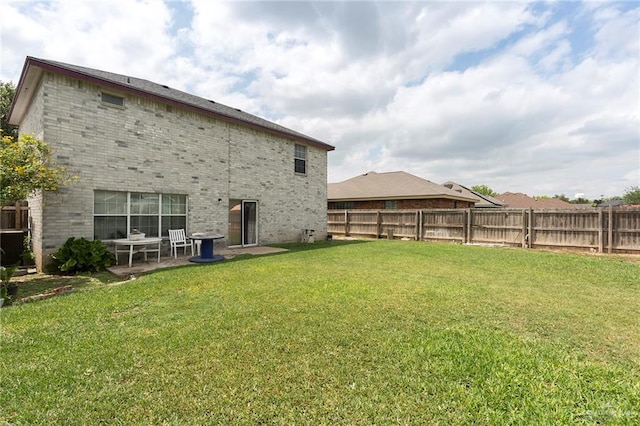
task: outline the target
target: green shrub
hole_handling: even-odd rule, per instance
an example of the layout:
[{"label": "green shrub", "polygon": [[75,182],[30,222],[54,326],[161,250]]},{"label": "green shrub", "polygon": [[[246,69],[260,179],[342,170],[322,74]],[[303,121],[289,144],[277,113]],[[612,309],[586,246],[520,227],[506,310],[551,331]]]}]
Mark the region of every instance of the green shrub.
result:
[{"label": "green shrub", "polygon": [[32,248],[32,240],[30,235],[26,235],[23,240],[23,251],[21,256],[22,260],[24,266],[34,265],[35,257]]},{"label": "green shrub", "polygon": [[13,296],[10,291],[10,287],[16,284],[11,284],[10,281],[19,266],[15,265],[13,266],[7,266],[9,267],[0,266],[0,299],[3,299],[5,305],[9,305],[13,300]]},{"label": "green shrub", "polygon": [[64,244],[64,245],[51,255],[53,262],[53,266],[58,270],[64,273],[71,274],[79,272],[97,272],[105,269],[113,263],[114,259],[113,254],[109,252],[107,246],[100,240],[89,241],[84,238],[78,238],[70,237]]}]

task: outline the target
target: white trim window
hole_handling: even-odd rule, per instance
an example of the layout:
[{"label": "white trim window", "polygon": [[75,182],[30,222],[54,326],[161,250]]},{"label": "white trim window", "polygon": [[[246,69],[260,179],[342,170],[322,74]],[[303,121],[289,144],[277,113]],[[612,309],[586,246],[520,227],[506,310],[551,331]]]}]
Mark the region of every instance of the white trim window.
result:
[{"label": "white trim window", "polygon": [[133,192],[109,191],[95,190],[94,195],[94,240],[110,240],[127,237],[134,228],[150,237],[168,236],[168,229],[186,229],[187,203],[187,196],[178,194],[139,193]]},{"label": "white trim window", "polygon": [[306,174],[307,150],[307,146],[295,144],[294,159],[294,169],[295,173],[300,174]]}]

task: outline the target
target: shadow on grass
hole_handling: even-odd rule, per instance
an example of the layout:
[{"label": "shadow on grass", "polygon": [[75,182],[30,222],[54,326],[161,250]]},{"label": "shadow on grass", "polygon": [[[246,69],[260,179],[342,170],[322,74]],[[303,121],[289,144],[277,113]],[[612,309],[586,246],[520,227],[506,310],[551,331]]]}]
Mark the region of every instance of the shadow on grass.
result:
[{"label": "shadow on grass", "polygon": [[[18,284],[18,298],[20,299],[41,294],[53,292],[55,289],[66,286],[70,286],[75,290],[86,290],[99,287],[113,283],[125,281],[127,279],[106,271],[97,273],[72,275],[38,274],[15,277],[13,281]],[[374,240],[338,240],[326,241],[322,240],[311,243],[293,243],[269,244],[270,247],[282,248],[286,250],[281,252],[257,255],[249,254],[239,254],[229,259],[225,259],[224,263],[254,259],[258,257],[283,255],[289,253],[328,249],[350,245],[369,243]],[[190,267],[198,267],[194,264],[188,264],[147,271],[139,275],[145,275]]]},{"label": "shadow on grass", "polygon": [[186,268],[215,268],[216,265],[255,259],[259,258],[286,255],[292,253],[323,249],[329,249],[343,246],[366,243],[375,240],[342,240],[324,241],[325,240],[312,243],[289,243],[269,244],[265,247],[281,248],[285,250],[272,253],[257,254],[243,253],[236,254],[231,257],[225,257],[225,261],[200,264],[189,264],[170,266],[143,272],[139,274],[140,276],[162,272],[166,272]]},{"label": "shadow on grass", "polygon": [[[322,249],[328,249],[342,246],[369,243],[376,240],[333,240],[329,241],[324,240],[320,241],[317,241],[313,243],[304,243],[300,242],[292,243],[270,244],[267,246],[286,249],[289,252],[298,252]],[[280,253],[274,253],[270,255],[273,255],[283,254],[288,252],[282,252]]]}]

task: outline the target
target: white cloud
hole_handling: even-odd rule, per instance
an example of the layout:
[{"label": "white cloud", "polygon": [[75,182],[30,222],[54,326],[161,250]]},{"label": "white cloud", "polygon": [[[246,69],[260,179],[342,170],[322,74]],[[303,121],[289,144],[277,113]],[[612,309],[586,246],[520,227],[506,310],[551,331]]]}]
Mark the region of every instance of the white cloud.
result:
[{"label": "white cloud", "polygon": [[588,198],[620,194],[629,186],[638,185],[640,164],[639,79],[640,7],[631,3],[419,2],[213,2],[206,0],[184,2],[131,0],[82,2],[61,0],[54,2],[4,1],[1,19],[1,79],[17,81],[25,56],[30,55],[146,78],[254,113],[335,145],[337,149],[329,154],[329,180],[336,181],[369,171],[405,170],[436,182],[453,179],[467,185],[486,184],[498,191],[521,191],[534,195],[584,192]]},{"label": "white cloud", "polygon": [[2,62],[14,73],[16,67],[21,67],[25,56],[35,56],[103,69],[151,79],[162,79],[165,74],[164,67],[173,54],[173,42],[168,31],[171,17],[163,2],[151,1],[120,0],[111,2],[102,1],[10,2],[3,5],[2,30]]},{"label": "white cloud", "polygon": [[597,10],[594,16],[594,22],[597,29],[594,36],[596,43],[595,48],[595,52],[597,56],[616,61],[623,60],[629,56],[638,56],[640,37],[638,37],[640,17],[640,8],[636,8],[625,12],[620,11],[615,5],[609,5],[604,3],[602,8]]}]

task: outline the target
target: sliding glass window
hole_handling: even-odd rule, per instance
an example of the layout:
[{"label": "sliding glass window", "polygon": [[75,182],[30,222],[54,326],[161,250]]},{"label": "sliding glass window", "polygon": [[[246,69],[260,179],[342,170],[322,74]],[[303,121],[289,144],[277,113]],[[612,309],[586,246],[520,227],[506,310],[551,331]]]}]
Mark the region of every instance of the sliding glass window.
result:
[{"label": "sliding glass window", "polygon": [[177,194],[138,193],[134,192],[102,191],[95,190],[94,195],[94,239],[107,240],[126,238],[131,231],[135,229],[144,233],[149,237],[168,236],[167,229],[186,229],[187,201],[187,195]]}]

